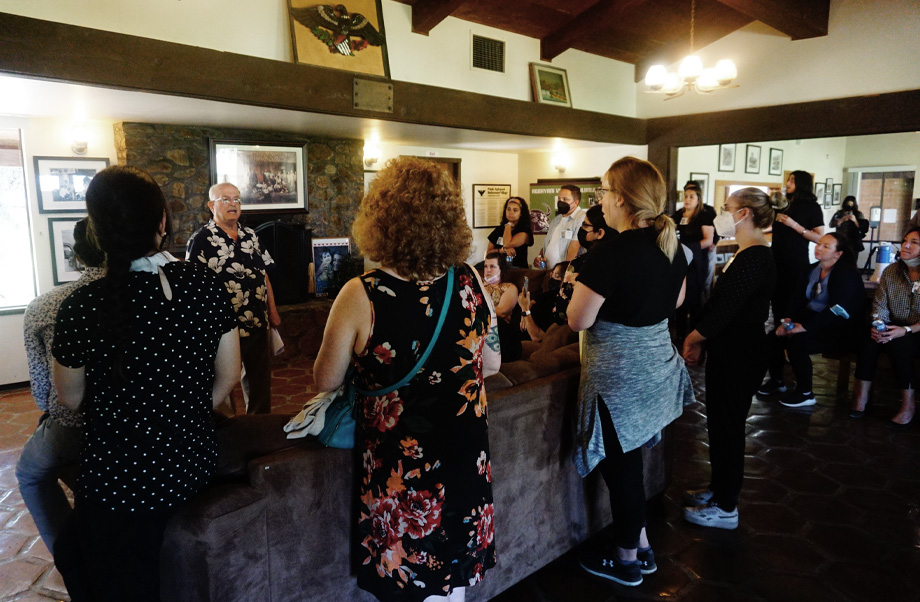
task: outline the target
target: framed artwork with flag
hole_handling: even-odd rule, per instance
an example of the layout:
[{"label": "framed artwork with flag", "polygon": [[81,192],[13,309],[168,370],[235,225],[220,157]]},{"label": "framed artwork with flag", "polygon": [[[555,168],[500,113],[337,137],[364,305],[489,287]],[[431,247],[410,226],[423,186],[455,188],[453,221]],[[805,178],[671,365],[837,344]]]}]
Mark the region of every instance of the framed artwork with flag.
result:
[{"label": "framed artwork with flag", "polygon": [[349,0],[345,3],[324,4],[311,0],[288,0],[294,58],[295,62],[390,78],[385,32],[380,0]]}]

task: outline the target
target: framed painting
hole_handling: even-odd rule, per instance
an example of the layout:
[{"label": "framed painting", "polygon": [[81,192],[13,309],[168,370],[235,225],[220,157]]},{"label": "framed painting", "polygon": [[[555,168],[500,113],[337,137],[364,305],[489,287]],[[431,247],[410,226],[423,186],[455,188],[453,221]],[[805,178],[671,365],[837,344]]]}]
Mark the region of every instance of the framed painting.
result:
[{"label": "framed painting", "polygon": [[721,144],[719,147],[719,172],[735,172],[735,164],[736,144]]},{"label": "framed painting", "polygon": [[306,144],[260,143],[254,142],[210,139],[210,158],[211,184],[226,183],[234,184],[240,191],[243,210],[251,212],[274,212],[281,211],[289,213],[306,212],[308,208],[306,182],[306,163],[307,151]]},{"label": "framed painting", "polygon": [[825,192],[825,188],[826,188],[824,183],[815,183],[815,195],[819,202],[819,203],[823,201],[824,196]]},{"label": "framed painting", "polygon": [[833,203],[833,192],[826,192],[824,198],[824,207],[827,208],[831,207]]},{"label": "framed painting", "polygon": [[530,63],[531,79],[534,101],[541,104],[547,104],[559,106],[571,107],[572,105],[566,70],[541,63]]},{"label": "framed painting", "polygon": [[350,277],[354,276],[348,266],[351,257],[349,238],[312,238],[313,266],[314,288],[316,296],[333,296]]},{"label": "framed painting", "polygon": [[782,166],[783,164],[783,150],[781,149],[770,148],[769,153],[769,160],[768,175],[782,176],[783,172]]},{"label": "framed painting", "polygon": [[833,186],[833,205],[840,205],[842,198],[842,183],[835,183]]},{"label": "framed painting", "polygon": [[754,174],[759,174],[761,166],[761,146],[753,145],[746,145],[746,150],[745,173]]},{"label": "framed painting", "polygon": [[49,214],[58,213],[86,213],[85,192],[89,183],[98,172],[109,166],[109,158],[85,158],[34,156],[34,169],[39,208],[39,213]]},{"label": "framed painting", "polygon": [[82,219],[83,215],[71,217],[61,218],[48,218],[48,226],[51,251],[54,284],[59,285],[77,280],[81,273],[76,261],[74,251],[74,236],[73,232],[76,224]]},{"label": "framed painting", "polygon": [[709,174],[705,173],[691,172],[689,178],[690,180],[695,181],[699,184],[702,190],[702,198],[700,199],[700,203],[707,204],[708,196],[708,190]]},{"label": "framed painting", "polygon": [[333,4],[324,4],[311,0],[288,0],[292,45],[295,62],[389,78],[390,74],[387,51],[386,36],[380,0],[349,0],[345,3]]}]

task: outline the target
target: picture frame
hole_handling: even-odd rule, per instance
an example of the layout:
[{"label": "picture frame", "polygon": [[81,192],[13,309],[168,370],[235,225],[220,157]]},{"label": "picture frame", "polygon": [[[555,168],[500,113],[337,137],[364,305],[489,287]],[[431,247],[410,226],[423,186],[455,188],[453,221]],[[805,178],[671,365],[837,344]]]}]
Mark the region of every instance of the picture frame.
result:
[{"label": "picture frame", "polygon": [[733,144],[719,144],[719,167],[718,171],[723,172],[735,172],[736,144],[732,143]]},{"label": "picture frame", "polygon": [[700,203],[707,204],[709,188],[709,173],[691,172],[688,180],[696,181],[700,186],[702,190],[702,198],[700,199]]},{"label": "picture frame", "polygon": [[240,191],[243,210],[252,213],[306,213],[308,209],[306,180],[307,162],[307,145],[303,143],[260,142],[241,140],[209,139],[211,185],[226,182],[234,184]]},{"label": "picture frame", "polygon": [[768,173],[769,175],[780,176],[783,174],[783,149],[769,148],[769,162]]},{"label": "picture frame", "polygon": [[825,186],[826,192],[831,192],[834,184],[834,182],[833,178],[827,178],[825,182]]},{"label": "picture frame", "polygon": [[[313,0],[288,0],[288,11],[291,30],[291,38],[294,62],[390,78],[388,52],[381,0],[348,0],[346,5],[320,4]],[[337,13],[338,6],[346,6],[350,17],[347,33],[339,26],[341,15]],[[343,35],[346,39],[338,44],[334,41]]]},{"label": "picture frame", "polygon": [[109,158],[34,156],[33,161],[39,210],[41,214],[86,213],[85,190],[92,178],[100,171],[109,166]]},{"label": "picture frame", "polygon": [[833,185],[833,205],[840,205],[842,198],[842,183],[837,183]]},{"label": "picture frame", "polygon": [[815,183],[815,195],[819,202],[822,202],[825,194],[826,187],[824,183]]},{"label": "picture frame", "polygon": [[557,106],[572,107],[571,95],[566,70],[543,63],[530,63],[530,71],[533,97],[534,101],[540,104],[548,104]]},{"label": "picture frame", "polygon": [[473,184],[472,205],[473,228],[495,228],[500,224],[505,203],[511,196],[511,184]]},{"label": "picture frame", "polygon": [[833,203],[833,192],[825,192],[824,201],[824,207],[827,208],[831,207]]},{"label": "picture frame", "polygon": [[82,272],[76,266],[73,247],[74,243],[74,237],[73,233],[75,226],[84,216],[80,215],[69,217],[56,217],[48,218],[48,227],[51,250],[53,281],[56,286],[77,280]]},{"label": "picture frame", "polygon": [[351,257],[350,239],[346,237],[340,238],[312,238],[313,276],[314,291],[317,297],[333,296],[352,275],[348,267]]},{"label": "picture frame", "polygon": [[761,147],[757,145],[746,144],[745,173],[754,174],[759,174],[761,169]]}]

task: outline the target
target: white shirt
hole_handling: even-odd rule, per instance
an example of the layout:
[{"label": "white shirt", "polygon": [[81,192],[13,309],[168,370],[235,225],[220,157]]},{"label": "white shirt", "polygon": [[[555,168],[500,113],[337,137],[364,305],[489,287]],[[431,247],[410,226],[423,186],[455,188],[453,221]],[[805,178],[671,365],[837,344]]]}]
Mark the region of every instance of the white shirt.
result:
[{"label": "white shirt", "polygon": [[582,224],[587,210],[579,207],[567,217],[557,215],[549,225],[544,245],[544,256],[546,260],[546,269],[552,269],[556,264],[565,261],[570,242],[577,242],[578,231]]}]

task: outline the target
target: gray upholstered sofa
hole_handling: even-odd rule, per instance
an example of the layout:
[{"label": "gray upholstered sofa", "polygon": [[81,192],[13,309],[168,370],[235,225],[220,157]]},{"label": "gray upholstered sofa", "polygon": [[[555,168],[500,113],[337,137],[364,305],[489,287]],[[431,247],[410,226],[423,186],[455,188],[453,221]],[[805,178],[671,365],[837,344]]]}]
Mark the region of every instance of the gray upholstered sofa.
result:
[{"label": "gray upholstered sofa", "polygon": [[[281,428],[288,416],[238,416],[219,425],[219,478],[185,506],[169,524],[162,554],[163,602],[327,602],[374,600],[371,596],[357,589],[351,572],[352,468],[357,459],[352,451],[324,448],[310,439],[295,444],[285,439]],[[487,379],[495,504],[495,524],[498,565],[488,572],[484,581],[466,592],[468,601],[486,600],[531,574],[609,523],[610,515],[606,488],[596,474],[585,480],[579,478],[571,461],[573,430],[570,411],[578,389],[579,361],[574,335],[567,327],[553,327],[542,344],[525,343],[524,359],[503,365],[501,372]],[[667,474],[662,445],[649,451],[647,487],[650,496],[664,490]]]}]

